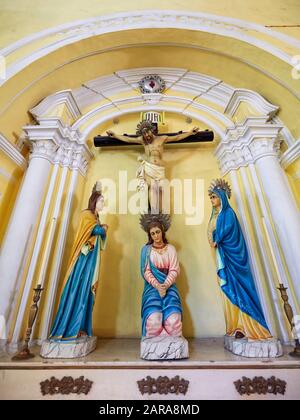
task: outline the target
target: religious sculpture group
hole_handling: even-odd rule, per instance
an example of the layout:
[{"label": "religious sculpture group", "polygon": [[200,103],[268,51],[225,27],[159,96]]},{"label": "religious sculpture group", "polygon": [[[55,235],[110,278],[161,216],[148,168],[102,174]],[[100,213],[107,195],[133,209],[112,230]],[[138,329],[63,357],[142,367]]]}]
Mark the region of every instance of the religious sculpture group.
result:
[{"label": "religious sculpture group", "polygon": [[[180,265],[175,247],[167,241],[167,232],[171,225],[171,216],[161,212],[161,182],[165,177],[165,171],[162,163],[163,145],[170,140],[179,141],[198,132],[198,127],[189,132],[170,137],[166,135],[158,136],[150,123],[144,122],[138,128],[139,137],[134,139],[134,143],[143,144],[146,156],[139,158],[141,165],[137,172],[140,192],[148,191],[148,211],[140,216],[140,224],[147,235],[147,241],[141,250],[140,265],[141,275],[144,285],[141,307],[142,338],[141,343],[141,357],[150,360],[180,359],[189,357],[188,343],[182,334],[182,304],[176,282],[180,272]],[[279,341],[273,338],[266,321],[251,272],[246,244],[237,216],[229,203],[231,188],[225,180],[218,179],[213,181],[209,189],[209,196],[212,206],[212,212],[208,227],[208,239],[216,265],[216,271],[223,302],[226,325],[225,347],[236,354],[249,357],[279,357],[282,353]],[[65,282],[58,309],[49,338],[42,346],[41,355],[45,357],[77,357],[85,355],[96,347],[96,341],[92,333],[92,313],[99,272],[101,251],[105,245],[108,226],[99,222],[99,214],[103,208],[104,199],[100,182],[96,182],[90,197],[87,209],[82,212],[68,270],[65,276]],[[109,131],[108,135],[122,141],[130,142],[129,136],[121,136]],[[69,346],[72,350],[64,351]]]}]

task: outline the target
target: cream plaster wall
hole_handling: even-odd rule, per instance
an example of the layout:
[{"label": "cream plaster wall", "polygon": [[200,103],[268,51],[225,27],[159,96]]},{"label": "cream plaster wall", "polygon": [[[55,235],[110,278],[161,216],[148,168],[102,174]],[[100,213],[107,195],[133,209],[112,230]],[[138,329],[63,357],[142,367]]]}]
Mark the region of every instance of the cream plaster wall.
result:
[{"label": "cream plaster wall", "polygon": [[8,157],[0,149],[0,249],[5,233],[6,229],[10,219],[14,204],[17,193],[23,176],[23,171]]},{"label": "cream plaster wall", "polygon": [[299,158],[289,166],[286,171],[292,189],[298,204],[299,209],[300,211],[300,158]]},{"label": "cream plaster wall", "polygon": [[220,0],[209,1],[205,0],[145,0],[141,1],[135,0],[118,0],[114,1],[106,0],[86,0],[83,4],[82,0],[67,0],[63,2],[56,0],[46,3],[42,0],[17,0],[13,2],[9,0],[1,0],[0,11],[0,23],[1,27],[0,46],[3,47],[33,33],[72,21],[85,19],[101,15],[129,11],[153,9],[202,12],[231,17],[262,25],[275,26],[273,29],[288,35],[300,38],[300,28],[294,27],[281,27],[283,26],[299,24],[300,6],[298,0],[253,0],[249,3],[242,0],[232,0],[228,1]]}]

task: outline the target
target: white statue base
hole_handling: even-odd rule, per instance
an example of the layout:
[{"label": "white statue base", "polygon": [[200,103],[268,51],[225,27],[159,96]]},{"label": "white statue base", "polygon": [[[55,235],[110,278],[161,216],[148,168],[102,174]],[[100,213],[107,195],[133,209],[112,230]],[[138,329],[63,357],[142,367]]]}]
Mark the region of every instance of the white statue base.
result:
[{"label": "white statue base", "polygon": [[225,335],[224,346],[227,350],[239,356],[250,358],[277,358],[283,356],[283,349],[281,344],[279,340],[275,339],[261,340],[249,340],[246,338],[240,339],[236,339],[233,337]]},{"label": "white statue base", "polygon": [[189,358],[188,341],[183,337],[175,337],[169,336],[161,335],[157,337],[145,337],[141,339],[140,358],[147,360],[166,360],[185,359]]},{"label": "white statue base", "polygon": [[56,358],[63,359],[78,358],[83,357],[87,355],[96,349],[97,341],[97,337],[93,336],[93,337],[84,336],[73,340],[67,341],[61,341],[47,340],[43,342],[40,353],[41,357],[46,358]]}]

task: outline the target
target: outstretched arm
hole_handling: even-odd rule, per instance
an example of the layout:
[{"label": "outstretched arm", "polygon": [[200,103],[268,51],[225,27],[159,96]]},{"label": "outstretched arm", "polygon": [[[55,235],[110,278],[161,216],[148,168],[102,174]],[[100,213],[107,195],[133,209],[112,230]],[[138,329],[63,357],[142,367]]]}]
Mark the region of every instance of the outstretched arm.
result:
[{"label": "outstretched arm", "polygon": [[199,130],[199,128],[198,127],[194,127],[191,131],[185,133],[179,134],[175,136],[166,136],[164,143],[165,141],[165,143],[173,141],[177,141],[182,140],[192,135],[196,134]]},{"label": "outstretched arm", "polygon": [[108,136],[124,142],[129,143],[137,143],[142,144],[142,137],[140,137],[134,138],[122,135],[115,134],[115,133],[111,131],[107,131],[107,134]]}]

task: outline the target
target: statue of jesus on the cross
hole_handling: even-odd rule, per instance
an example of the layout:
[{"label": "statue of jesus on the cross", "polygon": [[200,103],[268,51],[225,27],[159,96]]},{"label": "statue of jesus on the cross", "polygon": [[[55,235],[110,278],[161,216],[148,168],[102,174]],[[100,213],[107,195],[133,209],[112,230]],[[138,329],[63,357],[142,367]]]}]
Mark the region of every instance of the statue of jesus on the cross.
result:
[{"label": "statue of jesus on the cross", "polygon": [[139,137],[132,138],[122,135],[118,135],[111,131],[107,131],[108,136],[128,143],[143,144],[145,151],[145,158],[139,157],[140,166],[137,171],[137,177],[139,180],[138,191],[145,191],[148,186],[149,208],[153,214],[157,214],[161,211],[160,200],[161,192],[165,178],[165,168],[162,161],[163,155],[163,147],[165,143],[183,140],[190,136],[195,134],[199,131],[199,127],[194,127],[191,131],[184,133],[170,136],[168,135],[155,135],[155,128],[149,121],[144,121],[139,124],[137,133]]}]

